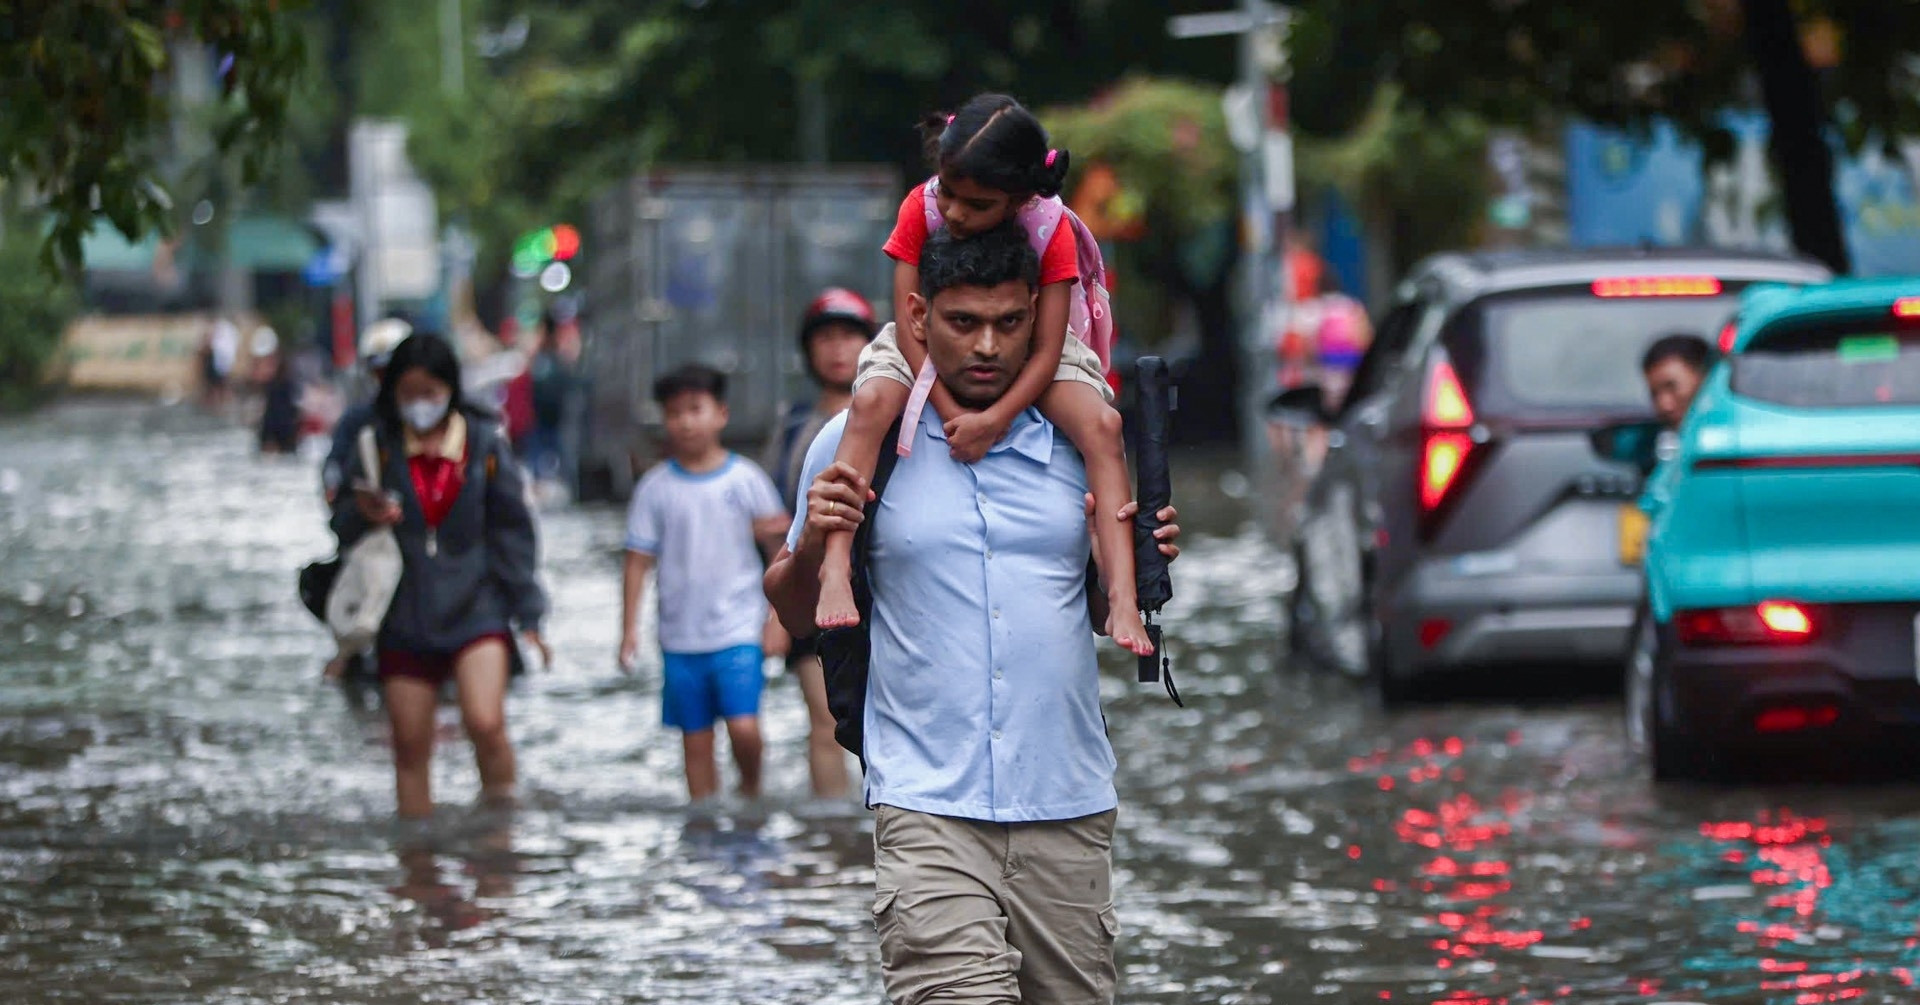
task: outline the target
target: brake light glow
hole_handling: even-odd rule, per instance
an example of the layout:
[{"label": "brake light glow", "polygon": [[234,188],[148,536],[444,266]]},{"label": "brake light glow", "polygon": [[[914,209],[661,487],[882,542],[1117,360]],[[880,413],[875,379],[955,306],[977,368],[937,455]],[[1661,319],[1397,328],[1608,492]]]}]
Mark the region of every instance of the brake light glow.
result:
[{"label": "brake light glow", "polygon": [[1793,732],[1830,726],[1838,721],[1840,712],[1838,705],[1823,703],[1810,705],[1780,705],[1769,708],[1756,715],[1754,722],[1754,731],[1761,733]]},{"label": "brake light glow", "polygon": [[1911,296],[1897,299],[1893,304],[1892,311],[1895,317],[1905,319],[1920,319],[1920,296]]},{"label": "brake light glow", "polygon": [[1602,279],[1593,282],[1591,287],[1593,295],[1604,298],[1717,296],[1722,292],[1722,283],[1714,276],[1647,276],[1643,277],[1621,277]]},{"label": "brake light glow", "polygon": [[1783,601],[1769,601],[1751,606],[1680,611],[1675,615],[1674,624],[1680,642],[1685,645],[1797,645],[1812,641],[1819,633],[1820,626],[1813,610],[1801,604]]},{"label": "brake light glow", "polygon": [[1425,419],[1430,426],[1438,428],[1463,428],[1472,425],[1474,414],[1454,369],[1444,358],[1435,365],[1430,379]]},{"label": "brake light glow", "polygon": [[1436,509],[1458,476],[1472,445],[1469,437],[1461,433],[1435,433],[1429,435],[1425,448],[1421,485],[1421,504],[1424,511]]},{"label": "brake light glow", "polygon": [[1738,322],[1729,322],[1721,331],[1718,338],[1718,348],[1720,353],[1727,354],[1732,352],[1737,338],[1738,330]]},{"label": "brake light glow", "polygon": [[1419,496],[1422,511],[1429,513],[1438,508],[1459,478],[1474,444],[1466,430],[1475,422],[1474,412],[1456,372],[1443,354],[1435,361],[1429,374],[1423,408],[1423,447],[1420,474]]},{"label": "brake light glow", "polygon": [[1758,606],[1759,618],[1768,630],[1778,636],[1801,637],[1811,636],[1814,630],[1811,617],[1805,609],[1795,604],[1783,602],[1764,602]]}]

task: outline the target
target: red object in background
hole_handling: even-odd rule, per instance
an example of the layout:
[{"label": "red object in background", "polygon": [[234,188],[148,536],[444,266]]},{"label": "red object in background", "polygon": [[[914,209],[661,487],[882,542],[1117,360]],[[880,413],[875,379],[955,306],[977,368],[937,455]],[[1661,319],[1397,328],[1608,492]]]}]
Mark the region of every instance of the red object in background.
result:
[{"label": "red object in background", "polygon": [[579,252],[581,245],[581,238],[577,229],[570,224],[562,223],[554,226],[551,231],[554,241],[553,259],[557,261],[566,261],[571,259]]},{"label": "red object in background", "polygon": [[505,385],[502,411],[510,441],[518,448],[535,425],[533,398],[532,360],[530,356],[523,369]]},{"label": "red object in background", "polygon": [[357,359],[357,341],[354,327],[353,304],[351,298],[342,292],[336,292],[331,305],[333,361],[336,370],[349,370]]}]

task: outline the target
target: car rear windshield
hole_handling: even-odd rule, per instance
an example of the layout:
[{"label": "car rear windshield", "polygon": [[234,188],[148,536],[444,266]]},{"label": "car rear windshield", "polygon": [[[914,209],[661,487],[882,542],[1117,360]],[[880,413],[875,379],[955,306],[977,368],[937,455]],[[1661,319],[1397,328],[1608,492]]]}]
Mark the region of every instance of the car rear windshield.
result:
[{"label": "car rear windshield", "polygon": [[1642,354],[1653,341],[1670,334],[1691,334],[1712,343],[1736,310],[1736,296],[1678,297],[1599,297],[1584,288],[1503,295],[1478,301],[1460,316],[1445,341],[1477,405],[1484,400],[1497,411],[1534,412],[1568,410],[1631,412],[1649,410],[1648,390],[1640,367]]},{"label": "car rear windshield", "polygon": [[1774,403],[1804,407],[1863,407],[1920,404],[1920,330],[1893,328],[1884,317],[1870,320],[1776,329],[1761,333],[1752,346],[1733,358],[1732,388],[1737,394]]}]

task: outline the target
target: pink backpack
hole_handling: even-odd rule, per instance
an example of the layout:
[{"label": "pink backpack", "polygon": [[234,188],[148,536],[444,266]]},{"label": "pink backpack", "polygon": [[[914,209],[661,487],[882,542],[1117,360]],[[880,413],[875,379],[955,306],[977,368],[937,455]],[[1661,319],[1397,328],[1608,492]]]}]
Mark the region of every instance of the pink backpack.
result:
[{"label": "pink backpack", "polygon": [[[1064,220],[1075,232],[1079,278],[1071,295],[1067,335],[1080,340],[1095,352],[1103,368],[1110,370],[1114,327],[1103,259],[1096,238],[1058,196],[1032,199],[1017,215],[1037,256],[1042,256]],[[930,359],[923,364],[905,407],[895,452],[908,457],[935,375]],[[937,205],[937,177],[922,186],[927,228],[930,235],[945,225]]]},{"label": "pink backpack", "polygon": [[[1115,334],[1103,258],[1097,241],[1080,218],[1070,210],[1058,196],[1032,199],[1019,211],[1018,218],[1037,256],[1043,257],[1063,220],[1075,230],[1079,279],[1071,295],[1067,333],[1093,349],[1104,368],[1111,368],[1111,352]],[[938,178],[925,182],[923,190],[927,229],[930,235],[945,225],[937,205]]]}]

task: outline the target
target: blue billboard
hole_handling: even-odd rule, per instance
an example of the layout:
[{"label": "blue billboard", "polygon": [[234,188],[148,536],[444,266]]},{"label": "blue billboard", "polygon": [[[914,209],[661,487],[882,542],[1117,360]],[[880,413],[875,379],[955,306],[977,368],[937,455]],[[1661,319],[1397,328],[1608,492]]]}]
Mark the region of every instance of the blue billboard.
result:
[{"label": "blue billboard", "polygon": [[[1767,159],[1768,120],[1761,114],[1729,114],[1722,122],[1736,139],[1733,157],[1725,164],[1707,165],[1699,147],[1662,122],[1641,136],[1585,124],[1574,124],[1566,133],[1568,222],[1574,245],[1689,244],[1785,250],[1790,246],[1778,192]],[[1855,271],[1859,275],[1920,274],[1920,141],[1898,143],[1897,154],[1875,147],[1836,158],[1835,190]]]}]

